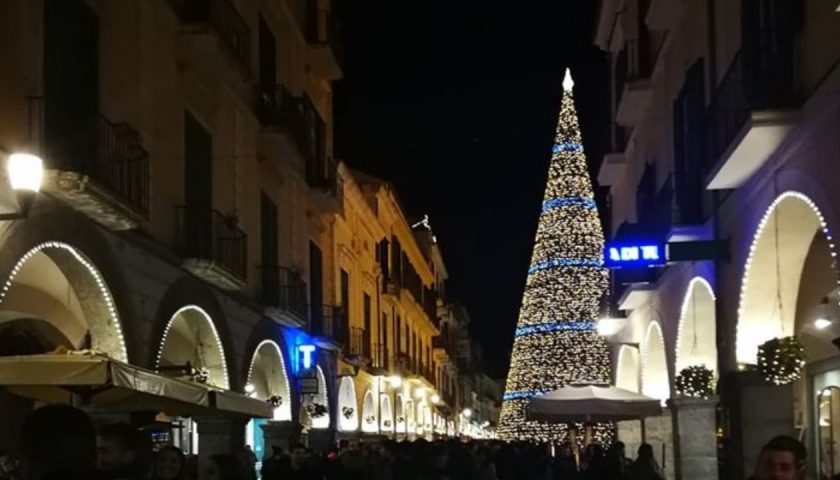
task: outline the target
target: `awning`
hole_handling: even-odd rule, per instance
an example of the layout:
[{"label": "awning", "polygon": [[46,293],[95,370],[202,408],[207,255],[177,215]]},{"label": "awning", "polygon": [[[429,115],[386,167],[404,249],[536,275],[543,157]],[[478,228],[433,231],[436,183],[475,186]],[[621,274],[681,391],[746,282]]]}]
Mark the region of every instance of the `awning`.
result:
[{"label": "awning", "polygon": [[[18,395],[51,403],[72,403],[75,395],[83,407],[99,410],[127,412],[138,411],[162,412],[174,416],[223,416],[227,415],[271,417],[271,409],[269,405],[233,392],[215,390],[211,387],[161,375],[155,372],[95,354],[73,352],[66,354],[47,354],[24,356],[0,357],[0,385]],[[260,402],[264,408],[255,404]]]},{"label": "awning", "polygon": [[214,390],[210,392],[211,405],[222,412],[229,415],[246,417],[273,418],[273,407],[265,401],[249,397],[239,393],[226,390]]}]

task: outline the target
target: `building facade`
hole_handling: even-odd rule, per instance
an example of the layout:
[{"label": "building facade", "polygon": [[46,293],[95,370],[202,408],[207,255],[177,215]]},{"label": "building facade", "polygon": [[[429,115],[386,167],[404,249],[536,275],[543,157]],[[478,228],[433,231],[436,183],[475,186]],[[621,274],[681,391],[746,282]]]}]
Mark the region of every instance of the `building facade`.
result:
[{"label": "building facade", "polygon": [[[323,448],[339,434],[388,434],[411,438],[455,433],[455,364],[441,339],[440,317],[446,310],[442,295],[446,271],[429,228],[408,224],[391,186],[341,166],[332,156],[332,82],[341,76],[329,0],[231,0],[183,1],[13,0],[0,5],[1,57],[9,72],[0,79],[0,143],[5,155],[25,151],[43,157],[44,178],[32,205],[3,182],[2,211],[26,210],[25,218],[4,217],[0,225],[0,275],[5,281],[0,303],[0,357],[19,356],[35,362],[56,350],[137,369],[162,389],[169,382],[206,387],[203,398],[175,402],[158,391],[141,408],[86,400],[99,419],[132,421],[135,425],[169,425],[156,437],[202,455],[230,451],[250,443],[261,457],[267,443],[284,444],[299,437]],[[6,383],[0,394],[4,432],[0,447],[12,449],[25,413],[48,399]],[[35,381],[60,387],[66,381],[47,376]]]},{"label": "building facade", "polygon": [[[751,474],[760,446],[776,434],[790,434],[801,439],[809,448],[809,470],[830,476],[838,473],[837,423],[838,311],[836,252],[831,231],[840,222],[838,177],[832,174],[840,146],[835,126],[840,122],[840,15],[836,1],[728,0],[670,2],[655,0],[605,0],[601,3],[595,42],[610,58],[613,114],[612,151],[602,159],[597,182],[609,188],[610,240],[621,245],[668,245],[668,264],[650,268],[625,268],[613,270],[613,308],[622,314],[611,320],[616,384],[669,402],[665,416],[647,420],[644,430],[637,423],[620,424],[619,433],[632,444],[645,440],[652,443],[670,478],[743,478]],[[767,370],[759,369],[759,347],[769,340],[795,336],[806,349],[805,367],[797,379],[778,379],[779,386],[766,380]],[[703,366],[715,372],[716,396],[707,401],[678,396],[675,378],[689,366]]]}]

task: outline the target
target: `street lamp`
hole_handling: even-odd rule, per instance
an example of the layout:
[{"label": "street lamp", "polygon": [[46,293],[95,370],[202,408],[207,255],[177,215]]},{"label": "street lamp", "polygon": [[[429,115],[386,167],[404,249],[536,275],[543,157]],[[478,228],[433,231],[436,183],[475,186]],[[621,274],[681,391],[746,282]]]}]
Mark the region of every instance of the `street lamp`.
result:
[{"label": "street lamp", "polygon": [[43,162],[41,158],[32,154],[20,152],[16,152],[8,155],[6,168],[10,184],[16,195],[19,208],[19,212],[0,214],[0,220],[17,220],[26,218],[36,195],[40,189],[43,177]]},{"label": "street lamp", "polygon": [[399,375],[390,376],[388,380],[389,382],[394,389],[399,388],[402,384],[402,379]]},{"label": "street lamp", "polygon": [[439,395],[437,394],[433,394],[431,397],[431,402],[436,405],[440,403],[441,399]]},{"label": "street lamp", "polygon": [[473,412],[472,409],[468,408],[465,408],[462,412],[463,416],[468,419],[472,417]]}]

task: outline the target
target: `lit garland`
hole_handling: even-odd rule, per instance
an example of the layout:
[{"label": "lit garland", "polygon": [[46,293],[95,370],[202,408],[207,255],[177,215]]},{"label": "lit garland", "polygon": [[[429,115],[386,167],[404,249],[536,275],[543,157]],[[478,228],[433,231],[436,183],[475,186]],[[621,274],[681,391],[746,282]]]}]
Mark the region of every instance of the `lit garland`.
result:
[{"label": "lit garland", "polygon": [[544,201],[542,208],[543,212],[554,209],[572,205],[585,207],[588,208],[597,208],[594,200],[590,198],[570,197],[565,197],[563,198],[553,198]]},{"label": "lit garland", "polygon": [[677,376],[675,380],[676,388],[678,395],[686,397],[709,399],[714,393],[714,372],[704,366],[701,365],[697,366],[690,366],[682,370]]},{"label": "lit garland", "polygon": [[[517,327],[504,399],[500,414],[498,434],[501,439],[561,442],[569,440],[569,425],[553,424],[525,420],[525,409],[530,398],[574,382],[610,382],[609,350],[595,328],[600,299],[607,286],[607,273],[603,266],[604,239],[583,150],[570,85],[564,91],[545,194]],[[613,437],[614,429],[612,424],[598,424],[593,429],[595,440],[608,444]],[[583,428],[578,428],[577,443],[583,443]]]},{"label": "lit garland", "polygon": [[563,322],[561,323],[551,323],[532,325],[517,328],[515,334],[516,337],[538,333],[546,333],[562,331],[588,331],[596,329],[594,322]]},{"label": "lit garland", "polygon": [[806,359],[804,346],[793,336],[771,339],[758,347],[758,367],[764,378],[768,381],[777,385],[789,384],[800,378]]}]

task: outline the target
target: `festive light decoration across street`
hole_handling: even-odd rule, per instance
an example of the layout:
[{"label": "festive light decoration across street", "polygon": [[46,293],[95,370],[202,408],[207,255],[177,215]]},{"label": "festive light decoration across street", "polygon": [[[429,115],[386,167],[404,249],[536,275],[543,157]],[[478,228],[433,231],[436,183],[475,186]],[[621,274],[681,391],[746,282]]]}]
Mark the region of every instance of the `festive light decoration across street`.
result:
[{"label": "festive light decoration across street", "polygon": [[[568,442],[568,426],[526,420],[525,408],[530,397],[573,383],[608,383],[611,377],[608,347],[596,330],[599,302],[607,286],[607,272],[603,265],[604,239],[583,150],[577,116],[573,102],[571,77],[567,69],[562,101],[542,209],[516,331],[510,367],[497,432],[501,439]],[[612,434],[612,425],[600,424],[594,428],[595,440],[608,441]],[[578,444],[583,440],[579,432]]]}]

